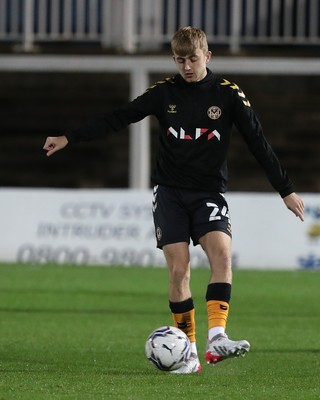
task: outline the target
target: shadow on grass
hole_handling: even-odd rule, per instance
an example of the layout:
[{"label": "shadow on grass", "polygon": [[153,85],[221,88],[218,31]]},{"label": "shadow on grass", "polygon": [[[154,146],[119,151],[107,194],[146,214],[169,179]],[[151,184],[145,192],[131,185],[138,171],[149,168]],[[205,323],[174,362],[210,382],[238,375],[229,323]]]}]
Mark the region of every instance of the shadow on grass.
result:
[{"label": "shadow on grass", "polygon": [[49,309],[43,308],[6,308],[0,307],[0,313],[20,313],[33,314],[42,313],[47,314],[45,313],[58,314],[76,314],[81,315],[79,314],[87,315],[85,314],[94,315],[102,315],[109,314],[120,315],[118,314],[127,315],[127,314],[134,315],[168,315],[168,311],[161,311],[149,310],[151,311],[142,310],[122,309],[124,310],[116,309],[71,309],[47,308]]},{"label": "shadow on grass", "polygon": [[162,298],[167,295],[166,290],[166,286],[163,287],[163,293],[157,293],[151,290],[150,293],[146,292],[145,289],[138,291],[120,291],[107,289],[105,290],[98,290],[94,289],[90,290],[86,289],[57,289],[43,288],[45,289],[37,288],[33,288],[27,289],[21,288],[17,289],[5,288],[1,288],[1,293],[16,294],[43,294],[47,295],[51,294],[58,295],[89,295],[111,297],[119,296],[122,297],[145,297],[149,295]]},{"label": "shadow on grass", "polygon": [[314,349],[304,349],[300,348],[286,349],[263,349],[259,348],[261,349],[254,350],[254,353],[277,353],[288,354],[293,353],[291,354],[300,353],[320,353],[320,348]]}]

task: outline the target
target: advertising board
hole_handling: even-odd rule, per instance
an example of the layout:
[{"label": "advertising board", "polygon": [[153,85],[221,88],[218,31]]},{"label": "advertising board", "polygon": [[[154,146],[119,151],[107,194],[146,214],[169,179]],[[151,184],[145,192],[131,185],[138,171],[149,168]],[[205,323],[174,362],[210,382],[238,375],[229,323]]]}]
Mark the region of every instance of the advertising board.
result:
[{"label": "advertising board", "polygon": [[[0,189],[0,261],[11,262],[36,263],[84,264],[88,265],[165,266],[162,250],[156,249],[152,216],[152,191],[122,190],[10,189]],[[228,193],[226,198],[229,203],[233,234],[233,268],[277,269],[320,268],[320,196],[316,194],[302,194],[305,205],[305,222],[302,222],[286,209],[282,200],[277,194],[255,193]],[[207,267],[207,259],[200,246],[191,246],[191,263],[193,267]]]}]

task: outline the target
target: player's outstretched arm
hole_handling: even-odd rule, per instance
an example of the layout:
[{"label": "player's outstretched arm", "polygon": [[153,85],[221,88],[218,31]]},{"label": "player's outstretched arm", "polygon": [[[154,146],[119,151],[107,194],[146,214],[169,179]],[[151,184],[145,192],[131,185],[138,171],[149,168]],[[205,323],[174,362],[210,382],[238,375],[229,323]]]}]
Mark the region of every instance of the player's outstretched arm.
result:
[{"label": "player's outstretched arm", "polygon": [[300,218],[301,221],[304,221],[304,204],[301,198],[294,192],[289,195],[283,198],[283,200],[287,208],[293,212],[296,216]]},{"label": "player's outstretched arm", "polygon": [[43,149],[47,151],[47,156],[50,156],[56,152],[64,148],[68,143],[68,139],[65,137],[67,136],[60,136],[56,137],[47,137],[47,138],[43,147]]}]

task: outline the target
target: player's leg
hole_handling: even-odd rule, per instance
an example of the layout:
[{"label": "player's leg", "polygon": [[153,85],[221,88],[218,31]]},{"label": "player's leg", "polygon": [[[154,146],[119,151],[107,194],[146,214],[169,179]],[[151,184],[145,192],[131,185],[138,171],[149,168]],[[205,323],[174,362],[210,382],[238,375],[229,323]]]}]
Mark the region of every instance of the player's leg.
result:
[{"label": "player's leg", "polygon": [[180,203],[180,198],[177,197],[177,191],[170,188],[159,186],[154,187],[153,215],[157,242],[157,246],[163,250],[167,262],[169,274],[169,304],[173,317],[174,325],[184,331],[190,339],[193,358],[192,365],[185,365],[180,372],[178,369],[176,373],[190,373],[199,371],[201,367],[198,358],[197,353],[195,331],[195,313],[193,301],[190,289],[190,267],[189,244],[190,239],[189,224],[189,218],[184,208]]},{"label": "player's leg", "polygon": [[208,317],[208,346],[206,354],[206,359],[208,363],[214,364],[226,358],[242,356],[250,350],[250,344],[245,340],[233,341],[228,338],[225,331],[228,317],[231,294],[232,274],[231,251],[231,237],[223,232],[217,231],[213,231],[207,233],[198,240],[207,255],[210,264],[211,274],[206,294]]},{"label": "player's leg", "polygon": [[199,239],[199,241],[207,256],[209,261],[211,273],[207,290],[206,295],[208,315],[208,336],[209,340],[218,334],[224,334],[226,327],[229,310],[229,304],[231,296],[232,273],[231,260],[231,238],[223,232],[217,231],[209,232]]},{"label": "player's leg", "polygon": [[202,369],[198,357],[196,342],[196,337],[195,310],[190,288],[190,260],[188,243],[184,242],[164,245],[163,250],[168,267],[169,275],[169,304],[172,314],[174,322],[174,325],[186,333],[191,343],[191,357],[189,362],[173,373],[189,373],[198,372]]},{"label": "player's leg", "polygon": [[182,243],[169,244],[163,247],[163,251],[167,262],[169,274],[169,304],[173,317],[175,326],[184,331],[189,338],[191,343],[195,343],[195,313],[193,301],[190,288],[190,265],[189,248],[187,243],[182,242]]},{"label": "player's leg", "polygon": [[181,302],[191,297],[190,284],[190,263],[189,246],[187,242],[183,242],[165,245],[163,248],[163,252],[168,266],[169,272],[169,293],[170,301],[175,302]]}]

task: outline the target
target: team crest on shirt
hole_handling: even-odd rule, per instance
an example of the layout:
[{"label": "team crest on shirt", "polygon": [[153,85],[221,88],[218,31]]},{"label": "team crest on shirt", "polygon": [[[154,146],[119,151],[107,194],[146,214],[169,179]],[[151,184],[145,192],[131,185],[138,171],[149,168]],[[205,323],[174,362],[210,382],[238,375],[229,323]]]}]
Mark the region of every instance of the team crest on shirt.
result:
[{"label": "team crest on shirt", "polygon": [[208,109],[207,113],[208,117],[213,120],[216,120],[221,116],[222,112],[220,108],[216,106],[212,106]]}]

